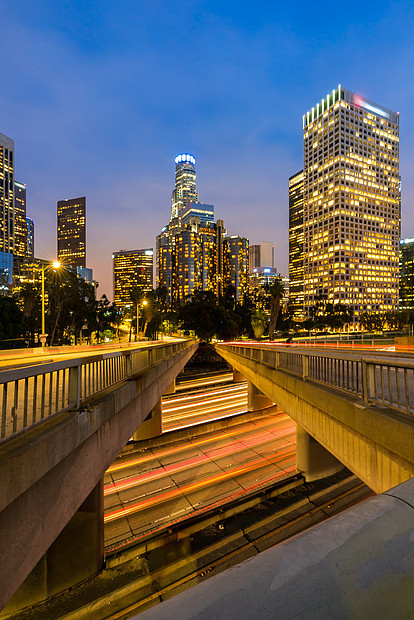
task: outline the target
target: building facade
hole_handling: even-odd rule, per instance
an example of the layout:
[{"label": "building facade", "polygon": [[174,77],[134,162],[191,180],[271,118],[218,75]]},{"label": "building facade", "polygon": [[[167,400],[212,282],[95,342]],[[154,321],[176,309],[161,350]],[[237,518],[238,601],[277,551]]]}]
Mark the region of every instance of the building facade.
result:
[{"label": "building facade", "polygon": [[238,236],[232,236],[224,238],[224,276],[225,288],[231,286],[235,288],[236,301],[242,302],[245,294],[248,290],[249,284],[249,239]]},{"label": "building facade", "polygon": [[26,217],[26,238],[27,242],[26,247],[26,256],[29,258],[34,258],[34,222],[30,217]]},{"label": "building facade", "polygon": [[289,305],[294,319],[300,321],[304,319],[304,274],[303,255],[304,237],[303,214],[303,169],[289,178]]},{"label": "building facade", "polygon": [[274,268],[275,265],[274,260],[274,244],[270,242],[261,241],[260,244],[254,245],[249,245],[249,265],[250,273],[253,273],[253,269],[268,268]]},{"label": "building facade", "polygon": [[352,309],[355,323],[364,311],[380,312],[395,309],[398,301],[398,269],[400,226],[399,174],[399,114],[365,99],[339,86],[334,91],[303,116],[304,169],[303,174],[303,279],[304,315],[309,317],[309,310],[317,298],[322,295],[332,302],[346,304]]},{"label": "building facade", "polygon": [[14,141],[6,136],[0,133],[0,251],[12,253],[14,250]]},{"label": "building facade", "polygon": [[57,238],[58,260],[62,262],[65,266],[70,266],[74,268],[81,267],[86,268],[86,197],[74,198],[76,199],[62,200],[57,202]]},{"label": "building facade", "polygon": [[414,308],[414,238],[400,240],[400,300],[399,299],[400,309],[410,309]]},{"label": "building facade", "polygon": [[132,303],[132,293],[134,288],[139,288],[140,291],[147,292],[153,290],[153,248],[146,248],[148,249],[123,250],[113,253],[114,303],[120,308]]},{"label": "building facade", "polygon": [[14,184],[15,203],[14,220],[14,255],[20,257],[25,257],[27,254],[27,237],[26,214],[26,185],[15,181]]}]

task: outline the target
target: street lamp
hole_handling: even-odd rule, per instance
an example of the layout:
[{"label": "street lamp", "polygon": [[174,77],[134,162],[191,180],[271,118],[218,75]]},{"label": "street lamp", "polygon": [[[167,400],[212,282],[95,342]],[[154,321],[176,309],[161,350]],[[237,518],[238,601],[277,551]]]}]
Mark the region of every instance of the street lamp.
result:
[{"label": "street lamp", "polygon": [[[136,341],[138,340],[139,336],[139,302],[137,302],[137,313],[136,332]],[[142,304],[140,304],[144,307],[148,304],[147,300],[143,300]]]},{"label": "street lamp", "polygon": [[[40,335],[40,337],[42,348],[45,347],[47,335],[45,332],[45,289],[44,291],[45,285],[45,280],[44,275],[46,267],[50,267],[50,264],[43,264],[41,270],[41,279],[42,289],[41,293],[42,307],[42,332]],[[52,264],[52,266],[55,270],[59,269],[61,265],[59,261],[55,260]]]}]

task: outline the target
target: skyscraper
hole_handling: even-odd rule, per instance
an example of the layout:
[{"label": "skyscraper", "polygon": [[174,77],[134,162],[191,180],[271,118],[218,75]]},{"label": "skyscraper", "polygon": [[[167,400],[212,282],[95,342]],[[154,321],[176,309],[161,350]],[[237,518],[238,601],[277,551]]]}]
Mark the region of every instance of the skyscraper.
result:
[{"label": "skyscraper", "polygon": [[267,267],[274,268],[274,244],[270,242],[261,241],[260,244],[255,245],[255,244],[249,246],[249,270],[251,274],[254,268],[258,268]]},{"label": "skyscraper", "polygon": [[175,171],[175,186],[172,194],[171,219],[173,219],[181,216],[182,209],[190,202],[198,202],[198,194],[196,190],[196,182],[195,159],[191,154],[180,154],[175,159],[176,168]]},{"label": "skyscraper", "polygon": [[132,303],[131,298],[131,294],[134,288],[137,287],[144,292],[152,290],[153,286],[153,248],[146,248],[148,249],[124,250],[113,253],[114,300],[115,304],[120,307],[125,307],[125,305]]},{"label": "skyscraper", "polygon": [[414,308],[414,237],[400,240],[400,309]]},{"label": "skyscraper", "polygon": [[34,258],[34,223],[33,221],[30,217],[26,217],[26,238],[27,236],[26,256],[29,258]]},{"label": "skyscraper", "polygon": [[289,178],[289,304],[294,320],[303,320],[304,316],[304,293],[303,282],[304,278],[303,265],[303,251],[304,237],[303,214],[303,169]]},{"label": "skyscraper", "polygon": [[68,266],[74,267],[86,267],[86,197],[74,198],[76,199],[62,200],[57,202],[57,223],[58,259]]},{"label": "skyscraper", "polygon": [[334,91],[303,116],[304,163],[303,176],[303,290],[305,315],[309,315],[309,309],[321,294],[330,301],[350,305],[356,322],[363,311],[386,311],[396,308],[398,297],[398,249],[400,234],[399,172],[399,114],[365,99],[339,86]]},{"label": "skyscraper", "polygon": [[15,202],[14,221],[14,256],[25,257],[27,253],[27,237],[26,214],[26,185],[15,181],[14,184]]},{"label": "skyscraper", "polygon": [[6,136],[0,133],[0,251],[5,252],[12,253],[14,249],[14,141]]},{"label": "skyscraper", "polygon": [[224,238],[224,274],[225,288],[232,286],[235,290],[236,300],[241,302],[248,288],[249,280],[249,244],[248,239],[237,236],[233,236]]}]

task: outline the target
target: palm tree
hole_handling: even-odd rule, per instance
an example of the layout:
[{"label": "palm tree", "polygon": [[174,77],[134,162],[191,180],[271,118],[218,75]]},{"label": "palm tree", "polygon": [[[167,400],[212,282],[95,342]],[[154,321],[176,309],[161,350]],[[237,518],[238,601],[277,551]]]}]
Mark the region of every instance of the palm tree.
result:
[{"label": "palm tree", "polygon": [[270,310],[269,333],[269,340],[274,340],[274,335],[276,324],[280,309],[281,305],[281,301],[284,296],[284,287],[281,279],[279,276],[269,288],[270,296]]}]

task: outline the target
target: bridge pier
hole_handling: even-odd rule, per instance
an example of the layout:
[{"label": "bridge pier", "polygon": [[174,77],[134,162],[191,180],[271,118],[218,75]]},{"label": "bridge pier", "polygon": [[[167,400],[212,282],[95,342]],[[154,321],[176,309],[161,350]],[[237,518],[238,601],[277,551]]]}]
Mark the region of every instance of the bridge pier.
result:
[{"label": "bridge pier", "polygon": [[309,482],[321,479],[329,476],[343,469],[344,465],[339,461],[304,429],[297,423],[296,438],[296,462],[297,470],[304,475],[306,481]]},{"label": "bridge pier", "polygon": [[166,390],[165,389],[164,395],[174,394],[176,391],[176,380],[175,378],[171,384],[170,384]]},{"label": "bridge pier", "polygon": [[235,368],[233,366],[233,382],[241,382],[246,380],[242,373]]},{"label": "bridge pier", "polygon": [[259,390],[252,382],[248,380],[247,382],[248,388],[248,411],[255,411],[263,409],[274,405],[273,401]]},{"label": "bridge pier", "polygon": [[103,478],[102,478],[73,516],[65,527],[16,592],[4,609],[5,612],[11,612],[37,603],[95,575],[102,569],[104,561],[104,509]]},{"label": "bridge pier", "polygon": [[160,399],[153,408],[148,415],[141,424],[133,436],[133,441],[139,441],[152,438],[158,436],[162,434],[162,400]]}]

